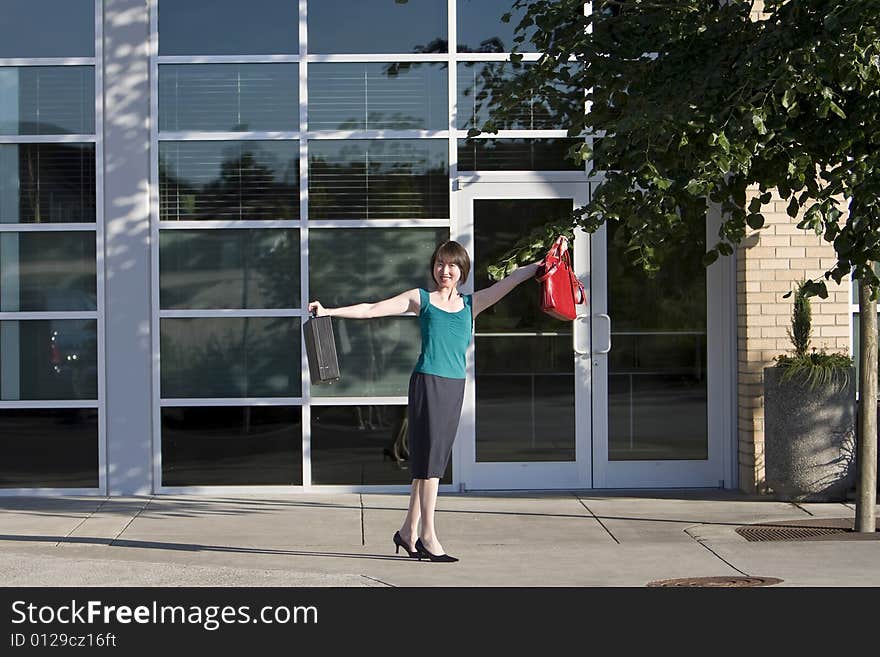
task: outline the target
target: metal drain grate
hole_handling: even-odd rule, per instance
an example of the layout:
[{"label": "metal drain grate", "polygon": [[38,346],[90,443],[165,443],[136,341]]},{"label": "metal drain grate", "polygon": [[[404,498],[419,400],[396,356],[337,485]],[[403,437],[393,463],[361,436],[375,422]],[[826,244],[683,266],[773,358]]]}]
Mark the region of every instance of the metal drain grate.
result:
[{"label": "metal drain grate", "polygon": [[739,527],[734,531],[750,542],[769,541],[784,541],[801,540],[847,533],[848,529],[837,527],[815,527],[772,525],[752,525]]},{"label": "metal drain grate", "polygon": [[647,584],[648,587],[750,587],[771,586],[782,582],[783,580],[771,577],[759,577],[732,576],[728,577],[697,577],[673,579],[652,581]]}]

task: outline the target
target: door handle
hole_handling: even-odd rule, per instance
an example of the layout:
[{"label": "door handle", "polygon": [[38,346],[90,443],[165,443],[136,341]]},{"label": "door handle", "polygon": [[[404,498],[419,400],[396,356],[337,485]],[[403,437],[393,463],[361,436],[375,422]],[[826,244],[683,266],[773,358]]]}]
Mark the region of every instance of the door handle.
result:
[{"label": "door handle", "polygon": [[[577,334],[576,327],[573,327],[572,335],[573,341],[573,351],[578,355],[586,355],[589,353],[588,351],[579,349],[577,343]],[[583,319],[589,318],[589,314],[578,314],[573,322],[577,322]]]},{"label": "door handle", "polygon": [[609,315],[603,313],[599,313],[595,315],[598,318],[603,318],[607,320],[608,326],[608,338],[607,347],[603,349],[598,349],[594,352],[597,354],[606,354],[610,352],[611,348],[611,319]]}]

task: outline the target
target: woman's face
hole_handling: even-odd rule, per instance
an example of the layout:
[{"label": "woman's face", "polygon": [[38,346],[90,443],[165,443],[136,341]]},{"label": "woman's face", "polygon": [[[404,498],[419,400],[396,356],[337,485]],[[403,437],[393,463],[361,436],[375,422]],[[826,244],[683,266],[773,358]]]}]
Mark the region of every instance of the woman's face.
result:
[{"label": "woman's face", "polygon": [[461,277],[461,272],[457,264],[453,262],[446,262],[439,256],[434,265],[434,277],[439,289],[455,289]]}]

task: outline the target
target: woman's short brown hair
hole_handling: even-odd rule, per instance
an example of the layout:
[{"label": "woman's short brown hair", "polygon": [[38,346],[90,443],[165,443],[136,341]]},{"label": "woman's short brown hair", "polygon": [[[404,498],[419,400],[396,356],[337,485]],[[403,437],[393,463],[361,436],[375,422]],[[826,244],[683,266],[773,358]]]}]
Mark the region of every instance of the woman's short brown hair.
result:
[{"label": "woman's short brown hair", "polygon": [[450,240],[442,243],[436,248],[432,256],[430,266],[431,276],[435,283],[437,283],[434,273],[434,268],[438,258],[442,258],[445,263],[457,265],[461,273],[460,283],[466,282],[470,269],[471,265],[469,256],[465,248],[455,241]]}]

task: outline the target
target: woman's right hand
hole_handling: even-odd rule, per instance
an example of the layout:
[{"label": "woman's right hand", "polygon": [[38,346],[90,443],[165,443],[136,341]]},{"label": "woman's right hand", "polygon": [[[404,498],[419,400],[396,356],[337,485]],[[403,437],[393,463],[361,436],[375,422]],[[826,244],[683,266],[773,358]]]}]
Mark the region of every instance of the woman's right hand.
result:
[{"label": "woman's right hand", "polygon": [[310,314],[313,313],[317,316],[323,316],[329,314],[326,308],[325,309],[319,301],[313,301],[308,304],[308,310]]}]

